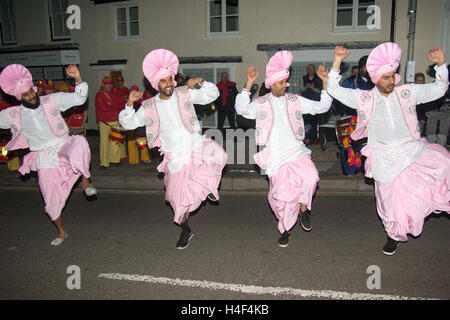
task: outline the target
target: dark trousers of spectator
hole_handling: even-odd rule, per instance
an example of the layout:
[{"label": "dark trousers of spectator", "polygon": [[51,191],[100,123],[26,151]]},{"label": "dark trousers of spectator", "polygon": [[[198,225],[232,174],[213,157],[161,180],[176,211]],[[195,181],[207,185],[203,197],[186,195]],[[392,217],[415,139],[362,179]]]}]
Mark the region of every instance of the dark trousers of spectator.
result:
[{"label": "dark trousers of spectator", "polygon": [[318,127],[318,122],[317,115],[304,114],[303,116],[305,124],[310,124],[311,128],[308,135],[305,138],[305,144],[310,144],[312,143],[317,144],[318,142],[318,131],[317,133]]},{"label": "dark trousers of spectator", "polygon": [[225,118],[227,118],[231,129],[236,129],[235,122],[235,112],[236,114],[234,107],[224,107],[220,106],[218,109],[218,129],[222,130],[225,120]]}]

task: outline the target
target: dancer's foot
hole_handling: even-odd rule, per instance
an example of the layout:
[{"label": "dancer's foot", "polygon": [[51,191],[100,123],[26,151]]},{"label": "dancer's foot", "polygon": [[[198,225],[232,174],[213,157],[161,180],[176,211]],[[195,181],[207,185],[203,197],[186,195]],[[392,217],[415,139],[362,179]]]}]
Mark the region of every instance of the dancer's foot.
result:
[{"label": "dancer's foot", "polygon": [[207,196],[208,199],[214,202],[217,202],[218,201],[216,197],[211,193]]},{"label": "dancer's foot", "polygon": [[189,232],[182,231],[182,232],[179,239],[177,243],[177,249],[184,249],[188,247],[189,246],[189,242],[192,238],[193,237],[193,233],[189,231]]},{"label": "dancer's foot", "polygon": [[53,240],[52,239],[51,245],[53,246],[57,246],[61,245],[68,236],[68,235],[65,231],[64,233],[59,235],[58,237]]},{"label": "dancer's foot", "polygon": [[302,228],[306,231],[311,231],[312,227],[311,218],[311,214],[310,210],[307,209],[306,211],[300,213],[301,215],[301,224]]},{"label": "dancer's foot", "polygon": [[278,241],[278,245],[283,248],[288,246],[289,239],[289,235],[290,235],[288,231],[285,231],[281,236]]},{"label": "dancer's foot", "polygon": [[397,241],[393,239],[388,236],[386,244],[383,247],[383,252],[386,256],[387,255],[391,256],[395,254],[398,243]]}]

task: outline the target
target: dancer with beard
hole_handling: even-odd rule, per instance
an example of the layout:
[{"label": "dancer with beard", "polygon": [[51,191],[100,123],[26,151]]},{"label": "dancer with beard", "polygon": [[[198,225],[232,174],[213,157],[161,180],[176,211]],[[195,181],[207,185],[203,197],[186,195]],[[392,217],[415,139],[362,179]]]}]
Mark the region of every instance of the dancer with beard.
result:
[{"label": "dancer with beard", "polygon": [[367,157],[365,164],[365,176],[375,179],[375,192],[378,212],[387,234],[387,241],[383,248],[383,253],[390,256],[395,254],[398,243],[408,241],[408,234],[418,237],[423,229],[425,218],[433,212],[450,211],[450,156],[448,151],[440,145],[428,143],[425,139],[421,139],[419,124],[417,118],[416,105],[438,99],[444,95],[448,87],[448,71],[445,65],[445,56],[439,46],[429,52],[428,60],[435,65],[436,81],[430,84],[406,84],[397,86],[401,79],[400,75],[396,73],[401,59],[401,48],[397,43],[387,42],[379,45],[372,50],[367,60],[367,70],[375,86],[372,90],[350,89],[341,87],[339,71],[343,60],[351,54],[349,50],[341,46],[335,48],[333,65],[329,75],[327,92],[346,105],[357,110],[358,118],[356,128],[351,136],[355,141],[368,136],[368,143],[362,150],[362,154]]},{"label": "dancer with beard", "polygon": [[215,85],[200,78],[192,78],[187,81],[185,86],[177,87],[174,78],[177,73],[179,61],[173,52],[163,49],[157,49],[150,52],[143,61],[143,71],[145,76],[154,88],[160,92],[156,96],[144,101],[140,109],[136,112],[133,106],[136,101],[142,98],[143,93],[138,91],[131,92],[125,109],[119,115],[120,124],[127,130],[132,130],[145,125],[148,144],[148,148],[159,147],[164,155],[164,159],[157,169],[165,174],[164,181],[166,189],[165,199],[172,205],[174,213],[174,222],[183,228],[180,237],[176,245],[177,249],[185,249],[193,235],[188,224],[189,215],[198,208],[206,198],[214,202],[219,200],[218,188],[227,158],[226,154],[222,148],[212,140],[204,138],[201,134],[201,128],[195,112],[194,104],[204,105],[216,100],[219,95],[219,91]]},{"label": "dancer with beard", "polygon": [[60,113],[72,107],[84,104],[88,95],[88,84],[83,82],[78,69],[75,65],[71,65],[66,68],[66,74],[75,79],[77,85],[74,93],[65,93],[61,92],[39,97],[33,84],[31,73],[23,65],[14,64],[6,67],[0,75],[0,87],[8,94],[15,96],[17,100],[21,101],[21,105],[9,108],[0,112],[0,129],[11,129],[13,136],[10,142],[6,146],[6,150],[11,150],[29,148],[31,152],[25,156],[19,171],[23,176],[31,171],[37,171],[40,189],[44,199],[46,212],[58,229],[58,236],[51,242],[51,246],[58,246],[66,239],[68,235],[62,223],[61,212],[76,181],[82,176],[82,188],[87,197],[95,196],[97,191],[90,183],[89,179],[90,175],[89,166],[91,158],[88,142],[83,136],[68,136],[69,130]]}]

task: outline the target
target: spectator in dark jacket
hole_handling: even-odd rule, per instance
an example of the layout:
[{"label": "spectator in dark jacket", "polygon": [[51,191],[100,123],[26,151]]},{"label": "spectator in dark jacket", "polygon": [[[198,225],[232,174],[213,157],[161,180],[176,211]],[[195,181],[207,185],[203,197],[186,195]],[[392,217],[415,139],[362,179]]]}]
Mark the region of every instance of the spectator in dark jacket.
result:
[{"label": "spectator in dark jacket", "polygon": [[221,77],[221,81],[217,84],[217,88],[220,90],[220,95],[217,101],[218,109],[218,127],[221,131],[224,125],[225,117],[228,119],[229,124],[232,129],[236,129],[235,122],[235,114],[236,116],[235,107],[235,102],[238,91],[236,87],[236,83],[229,80],[229,76],[227,72],[222,72]]},{"label": "spectator in dark jacket", "polygon": [[[310,64],[307,68],[307,74],[303,78],[303,91],[301,95],[306,98],[312,100],[316,101],[320,101],[321,92],[323,87],[322,80],[316,75],[315,64]],[[308,115],[303,116],[305,123],[305,129],[306,133],[304,141],[306,145],[313,143],[318,145],[318,136],[317,131],[318,119],[317,115]]]}]

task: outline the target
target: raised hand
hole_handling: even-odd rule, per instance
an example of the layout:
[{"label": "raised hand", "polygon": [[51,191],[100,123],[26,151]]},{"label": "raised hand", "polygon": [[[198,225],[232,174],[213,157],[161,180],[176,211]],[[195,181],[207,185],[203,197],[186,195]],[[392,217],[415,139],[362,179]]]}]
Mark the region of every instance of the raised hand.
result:
[{"label": "raised hand", "polygon": [[339,60],[342,61],[350,55],[350,50],[349,50],[342,46],[336,46],[335,49],[334,54],[334,58]]},{"label": "raised hand", "polygon": [[343,60],[350,55],[350,50],[349,50],[342,46],[336,46],[335,48],[334,55],[334,59],[333,63],[332,68],[336,70],[340,70],[340,67]]},{"label": "raised hand", "polygon": [[251,83],[255,82],[255,81],[258,77],[259,76],[259,72],[254,66],[250,66],[246,71],[247,78],[247,82],[251,82]]},{"label": "raised hand", "polygon": [[433,63],[435,63],[439,66],[443,65],[445,62],[445,56],[440,46],[438,44],[435,49],[430,50],[430,51],[428,55],[428,60]]},{"label": "raised hand", "polygon": [[191,78],[186,82],[186,86],[187,84],[188,88],[193,89],[196,84],[198,83],[202,83],[204,81],[203,78],[199,77],[197,78]]},{"label": "raised hand", "polygon": [[245,87],[245,88],[249,93],[251,90],[251,88],[253,84],[258,77],[259,76],[259,72],[254,66],[250,66],[246,71],[247,81]]},{"label": "raised hand", "polygon": [[327,69],[322,65],[321,64],[318,68],[317,73],[318,77],[323,81],[327,81],[328,79],[328,74],[329,70]]},{"label": "raised hand", "polygon": [[133,106],[135,102],[141,99],[143,95],[143,92],[138,91],[134,90],[132,92],[131,90],[130,96],[129,94],[127,105],[129,106]]},{"label": "raised hand", "polygon": [[66,67],[66,74],[70,77],[74,78],[77,83],[78,83],[82,82],[80,72],[76,65],[68,65],[70,66]]},{"label": "raised hand", "polygon": [[321,64],[318,68],[317,73],[318,77],[322,80],[323,86],[323,90],[326,90],[328,81],[328,74],[329,70],[327,69],[322,65]]}]

